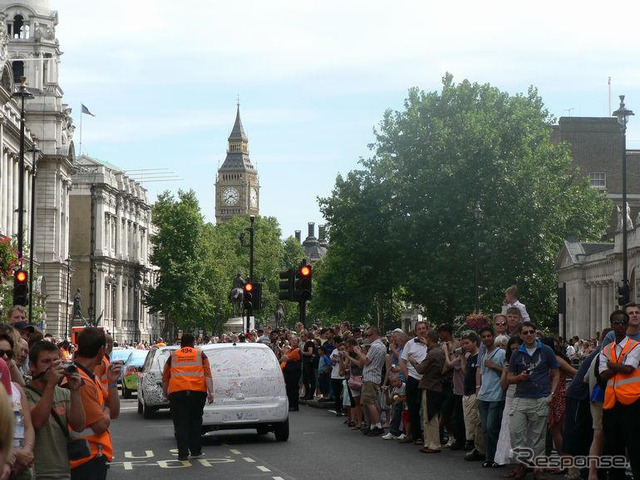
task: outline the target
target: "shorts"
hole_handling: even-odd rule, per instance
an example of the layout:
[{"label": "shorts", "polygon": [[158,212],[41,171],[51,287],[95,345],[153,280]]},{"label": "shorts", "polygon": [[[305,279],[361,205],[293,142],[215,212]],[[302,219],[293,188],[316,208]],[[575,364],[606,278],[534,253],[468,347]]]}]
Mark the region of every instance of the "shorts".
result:
[{"label": "shorts", "polygon": [[590,409],[593,421],[593,430],[603,430],[603,403],[599,402],[592,402],[590,405]]},{"label": "shorts", "polygon": [[380,393],[380,386],[374,382],[368,381],[364,381],[361,393],[361,404],[364,405],[376,404],[378,400]]}]

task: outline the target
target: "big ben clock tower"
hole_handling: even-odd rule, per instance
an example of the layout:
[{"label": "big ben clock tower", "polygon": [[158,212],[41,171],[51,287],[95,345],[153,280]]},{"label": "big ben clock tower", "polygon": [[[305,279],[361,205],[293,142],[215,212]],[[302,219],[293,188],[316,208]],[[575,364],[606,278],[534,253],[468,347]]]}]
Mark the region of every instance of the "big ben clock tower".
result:
[{"label": "big ben clock tower", "polygon": [[215,187],[216,192],[215,204],[216,223],[223,222],[233,217],[247,214],[254,215],[259,215],[259,184],[257,172],[250,160],[248,149],[248,140],[241,121],[238,103],[237,113],[234,126],[228,139],[228,148],[224,164],[218,169]]}]

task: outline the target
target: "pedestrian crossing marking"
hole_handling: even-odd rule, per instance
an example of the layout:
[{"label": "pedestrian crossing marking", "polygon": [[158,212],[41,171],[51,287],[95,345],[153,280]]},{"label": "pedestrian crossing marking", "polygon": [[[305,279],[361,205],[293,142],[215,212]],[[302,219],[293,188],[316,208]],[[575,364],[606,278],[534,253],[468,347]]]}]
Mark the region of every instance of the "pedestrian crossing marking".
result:
[{"label": "pedestrian crossing marking", "polygon": [[261,470],[263,472],[270,472],[270,469],[264,466],[257,466],[257,469]]},{"label": "pedestrian crossing marking", "polygon": [[249,463],[255,463],[255,460],[251,459],[253,458],[247,457],[243,457],[243,461],[244,460]]},{"label": "pedestrian crossing marking", "polygon": [[233,449],[230,449],[230,452],[235,454],[237,455],[241,455],[241,452],[237,450]]}]

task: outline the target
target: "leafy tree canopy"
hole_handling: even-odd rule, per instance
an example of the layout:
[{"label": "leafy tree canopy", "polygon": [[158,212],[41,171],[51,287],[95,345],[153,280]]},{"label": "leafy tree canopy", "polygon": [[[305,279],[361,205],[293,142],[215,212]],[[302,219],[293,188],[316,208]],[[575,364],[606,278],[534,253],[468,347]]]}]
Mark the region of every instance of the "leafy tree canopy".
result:
[{"label": "leafy tree canopy", "polygon": [[[424,92],[414,88],[409,91],[403,111],[386,111],[377,131],[373,157],[360,161],[362,168],[337,179],[332,195],[319,201],[328,222],[332,239],[324,274],[332,279],[325,294],[341,299],[336,303],[325,297],[320,301],[330,312],[357,310],[385,298],[390,309],[394,298],[422,305],[433,323],[450,319],[454,316],[472,311],[475,303],[474,252],[477,244],[481,308],[491,313],[499,310],[505,287],[516,283],[533,319],[547,321],[555,310],[555,259],[564,239],[573,236],[595,241],[605,230],[612,204],[573,167],[567,146],[550,143],[552,119],[534,87],[525,94],[510,95],[492,86],[464,81],[456,85],[451,75],[444,76],[441,92]],[[482,215],[473,214],[479,205]]]}]

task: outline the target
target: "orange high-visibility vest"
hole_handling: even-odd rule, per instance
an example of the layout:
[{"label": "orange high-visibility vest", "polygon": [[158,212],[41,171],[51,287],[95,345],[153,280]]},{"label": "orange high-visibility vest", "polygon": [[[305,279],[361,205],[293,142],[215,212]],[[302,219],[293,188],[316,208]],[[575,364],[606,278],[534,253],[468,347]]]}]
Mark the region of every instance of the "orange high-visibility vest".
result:
[{"label": "orange high-visibility vest", "polygon": [[[88,462],[97,456],[104,455],[109,462],[112,460],[113,452],[110,433],[108,429],[100,434],[95,434],[90,426],[87,424],[82,432],[75,432],[69,426],[69,434],[70,440],[79,441],[83,441],[87,444],[90,452],[88,456],[75,460],[70,460],[70,468],[74,469]],[[101,405],[104,405],[104,400],[103,389],[99,381],[95,376],[91,377],[87,374],[83,368],[78,369],[86,386],[80,388],[89,388],[91,384],[95,385],[96,397]]]},{"label": "orange high-visibility vest", "polygon": [[[634,371],[630,374],[618,373],[608,380],[605,392],[605,397],[603,407],[605,409],[612,409],[615,405],[618,402],[624,405],[630,405],[640,398],[640,370],[634,367]],[[615,352],[615,341],[611,343],[609,347],[605,346],[603,350],[606,359],[618,364],[622,364],[630,352],[634,349],[639,348],[640,343],[629,338],[618,357]]]},{"label": "orange high-visibility vest", "polygon": [[202,359],[202,353],[198,351],[195,347],[185,347],[171,352],[171,356],[170,377],[168,391],[169,394],[180,391],[187,391],[185,390],[206,392],[207,390]]},{"label": "orange high-visibility vest", "polygon": [[111,363],[107,355],[104,355],[102,359],[101,364],[95,367],[94,374],[99,375],[100,382],[105,389],[109,389],[108,388],[109,381],[107,375],[108,369]]}]

